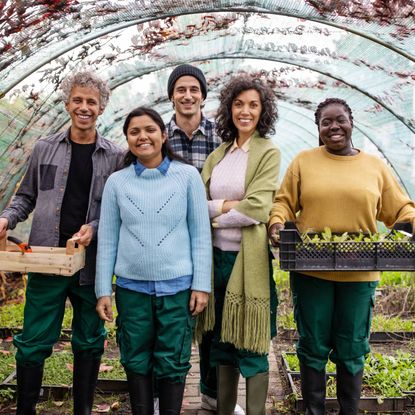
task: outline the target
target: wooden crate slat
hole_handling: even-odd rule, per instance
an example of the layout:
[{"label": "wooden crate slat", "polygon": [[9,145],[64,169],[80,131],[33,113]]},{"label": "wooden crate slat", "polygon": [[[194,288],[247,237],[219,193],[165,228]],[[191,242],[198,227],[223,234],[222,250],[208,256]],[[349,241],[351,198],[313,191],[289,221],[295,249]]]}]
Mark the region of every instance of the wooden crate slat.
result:
[{"label": "wooden crate slat", "polygon": [[85,251],[83,247],[79,247],[75,249],[73,254],[67,254],[66,248],[54,247],[32,246],[32,252],[22,254],[18,249],[16,245],[7,245],[5,251],[0,251],[0,270],[7,272],[24,272],[22,273],[32,272],[54,274],[66,276],[70,276],[85,266]]}]

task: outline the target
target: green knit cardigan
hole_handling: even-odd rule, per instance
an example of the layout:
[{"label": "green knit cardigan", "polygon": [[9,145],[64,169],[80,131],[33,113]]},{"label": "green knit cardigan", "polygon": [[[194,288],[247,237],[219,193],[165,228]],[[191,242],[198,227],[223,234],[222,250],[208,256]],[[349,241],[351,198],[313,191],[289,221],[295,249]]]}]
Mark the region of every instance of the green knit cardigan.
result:
[{"label": "green knit cardigan", "polygon": [[[267,224],[275,193],[277,189],[280,164],[280,152],[268,138],[261,138],[256,131],[250,141],[245,182],[245,197],[235,206],[236,210],[256,220],[259,224],[242,228],[242,237],[240,250],[237,256],[226,290],[221,333],[221,341],[233,343],[238,349],[243,349],[259,353],[268,353],[271,338],[270,315],[270,297]],[[230,141],[218,147],[206,160],[202,173],[202,178],[206,186],[209,200],[209,183],[213,168],[220,162],[232,145]],[[213,287],[208,306],[200,316],[196,328],[196,338],[200,340],[202,331],[212,330],[214,325],[214,302]]]}]

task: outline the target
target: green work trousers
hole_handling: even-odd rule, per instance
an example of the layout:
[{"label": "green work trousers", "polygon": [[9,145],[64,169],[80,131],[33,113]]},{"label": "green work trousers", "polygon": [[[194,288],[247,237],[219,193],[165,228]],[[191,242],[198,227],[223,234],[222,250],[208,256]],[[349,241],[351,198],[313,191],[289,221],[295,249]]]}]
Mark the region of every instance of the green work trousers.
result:
[{"label": "green work trousers", "polygon": [[26,291],[26,300],[24,310],[24,319],[22,332],[14,337],[14,344],[17,348],[16,360],[19,365],[29,367],[39,366],[45,359],[51,355],[54,344],[59,340],[65,309],[66,298],[69,298],[73,307],[72,336],[71,340],[73,352],[81,357],[98,359],[103,353],[106,334],[103,322],[99,317],[95,309],[97,300],[94,291],[94,285],[79,286],[79,272],[70,277],[47,274],[29,273]]},{"label": "green work trousers", "polygon": [[375,291],[378,282],[339,282],[329,281],[297,273],[291,271],[290,279],[294,308],[294,315],[299,335],[299,340],[297,346],[297,355],[302,363],[319,371],[324,371],[328,358],[336,364],[342,363],[353,376],[363,369],[365,356],[370,352],[369,337]]},{"label": "green work trousers", "polygon": [[199,350],[200,382],[200,387],[201,393],[209,396],[215,399],[217,398],[217,384],[216,367],[212,367],[210,361],[210,356],[214,331],[208,331],[202,336],[202,340],[199,346]]},{"label": "green work trousers", "polygon": [[[220,342],[222,321],[222,315],[226,289],[238,252],[224,251],[214,248],[214,283],[215,305],[215,323],[214,332],[210,354],[210,366],[214,368],[219,364],[238,367],[243,377],[248,378],[260,373],[269,372],[268,354],[259,354],[245,350],[237,349],[232,343]],[[270,291],[271,313],[271,333],[274,337],[276,333],[276,315],[277,301],[275,285],[272,275],[272,265],[270,256]]]},{"label": "green work trousers", "polygon": [[189,310],[190,290],[182,291],[174,295],[162,296],[149,295],[126,289],[117,286],[116,291],[116,301],[118,313],[117,322],[117,341],[120,351],[122,364],[126,371],[145,376],[154,373],[156,380],[163,380],[174,383],[183,383],[191,366],[190,363],[192,335],[195,320],[191,315]]}]

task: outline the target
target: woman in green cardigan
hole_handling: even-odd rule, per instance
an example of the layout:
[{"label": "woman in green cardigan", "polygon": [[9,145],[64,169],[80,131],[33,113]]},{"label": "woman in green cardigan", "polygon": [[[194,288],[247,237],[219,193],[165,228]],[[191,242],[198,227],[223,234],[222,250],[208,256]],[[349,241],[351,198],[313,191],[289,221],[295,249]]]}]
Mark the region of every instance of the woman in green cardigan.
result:
[{"label": "woman in green cardigan", "polygon": [[236,403],[239,374],[247,379],[246,406],[248,415],[264,414],[268,385],[268,353],[271,337],[275,335],[276,299],[275,285],[273,281],[266,226],[274,195],[277,188],[280,163],[280,153],[267,136],[273,129],[277,114],[274,92],[267,84],[250,76],[244,75],[233,78],[220,94],[220,105],[216,119],[217,131],[224,143],[206,159],[202,174],[207,189],[209,210],[213,232],[214,266],[214,297],[211,301],[205,317],[206,328],[214,321],[214,337],[210,354],[211,365],[216,367],[218,378],[218,415],[232,415]]}]

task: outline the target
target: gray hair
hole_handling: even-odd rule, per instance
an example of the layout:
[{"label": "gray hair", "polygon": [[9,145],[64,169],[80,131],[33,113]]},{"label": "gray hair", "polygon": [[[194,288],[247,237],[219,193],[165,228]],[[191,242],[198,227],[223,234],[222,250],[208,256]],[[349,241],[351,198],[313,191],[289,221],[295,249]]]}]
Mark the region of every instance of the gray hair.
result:
[{"label": "gray hair", "polygon": [[61,92],[61,96],[64,103],[68,103],[73,86],[90,87],[95,89],[99,91],[100,98],[100,106],[101,110],[104,110],[108,102],[111,91],[107,83],[100,78],[92,71],[85,70],[77,73],[71,74],[65,78],[62,82],[60,86]]}]

